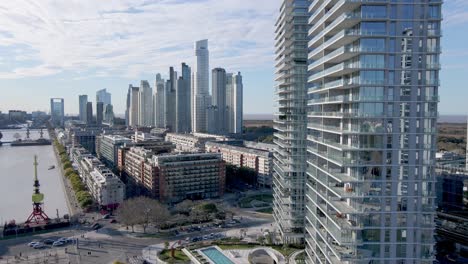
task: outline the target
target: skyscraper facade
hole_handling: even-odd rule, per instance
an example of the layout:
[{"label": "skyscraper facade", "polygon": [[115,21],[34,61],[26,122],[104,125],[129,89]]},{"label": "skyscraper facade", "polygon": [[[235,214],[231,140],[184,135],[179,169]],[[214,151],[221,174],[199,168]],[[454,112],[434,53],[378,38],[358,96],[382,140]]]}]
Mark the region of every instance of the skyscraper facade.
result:
[{"label": "skyscraper facade", "polygon": [[52,98],[50,99],[51,117],[51,121],[54,126],[59,126],[63,127],[64,125],[64,115],[65,117],[64,110],[64,99],[62,98]]},{"label": "skyscraper facade", "polygon": [[212,70],[212,105],[215,112],[213,113],[214,121],[212,126],[215,134],[224,134],[228,132],[227,129],[228,126],[227,121],[228,115],[227,117],[226,104],[226,88],[227,82],[226,78],[227,78],[225,69],[221,68],[216,68]]},{"label": "skyscraper facade", "polygon": [[86,111],[87,115],[86,122],[88,125],[92,125],[94,123],[93,116],[93,111],[92,102],[87,102],[87,109]]},{"label": "skyscraper facade", "polygon": [[133,127],[138,126],[139,118],[139,109],[140,111],[139,102],[139,87],[135,87],[130,84],[129,87],[127,98],[127,104],[128,122],[128,126],[129,126]]},{"label": "skyscraper facade", "polygon": [[176,107],[177,111],[176,116],[176,132],[181,133],[186,133],[191,131],[191,71],[190,67],[186,64],[182,62],[182,76],[178,78],[176,93]]},{"label": "skyscraper facade", "polygon": [[106,124],[112,127],[114,124],[114,117],[113,105],[111,104],[107,104],[104,108],[104,119],[103,119]]},{"label": "skyscraper facade", "polygon": [[278,108],[275,116],[274,127],[277,131],[274,140],[278,147],[274,153],[273,191],[274,197],[274,217],[278,225],[284,243],[302,243],[304,235],[304,199],[306,160],[306,120],[307,91],[306,87],[307,77],[307,24],[308,14],[307,10],[309,1],[303,0],[284,0],[280,8],[280,15],[276,23],[276,36],[275,40],[276,58],[276,84],[275,89]]},{"label": "skyscraper facade", "polygon": [[156,76],[155,86],[154,105],[154,110],[155,126],[158,128],[165,128],[165,83],[164,79],[162,79],[160,74],[158,73]]},{"label": "skyscraper facade", "polygon": [[142,80],[140,86],[138,93],[138,125],[141,126],[152,126],[154,122],[153,113],[153,96],[152,89],[149,84],[147,80]]},{"label": "skyscraper facade", "polygon": [[103,121],[104,113],[104,103],[102,102],[97,102],[96,105],[96,124],[99,126],[101,126]]},{"label": "skyscraper facade", "polygon": [[106,91],[108,90],[104,89],[102,89],[96,92],[96,103],[98,102],[102,102],[104,106],[108,104],[112,104],[111,101],[111,94]]},{"label": "skyscraper facade", "polygon": [[86,95],[79,95],[79,117],[81,121],[86,122],[87,114],[86,116],[86,111],[88,99],[88,96]]},{"label": "skyscraper facade", "polygon": [[235,75],[233,75],[233,79],[232,82],[233,88],[231,97],[232,99],[233,119],[229,121],[233,123],[233,129],[229,132],[236,134],[242,134],[243,130],[243,83],[242,76],[240,72],[239,72]]},{"label": "skyscraper facade", "polygon": [[[435,161],[437,108],[438,103],[441,1],[426,0],[414,1],[315,1],[283,0],[277,25],[277,97],[279,113],[275,121],[277,150],[275,154],[274,213],[281,230],[284,230],[285,211],[281,208],[301,207],[303,211],[307,263],[433,263],[435,179],[434,167]],[[307,131],[307,160],[306,176],[301,177],[305,190],[292,199],[277,194],[284,189],[290,193],[288,180],[277,176],[286,171],[279,166],[279,157],[290,163],[295,162],[294,156],[304,157],[303,152],[286,144],[303,138],[303,131]],[[308,76],[308,97],[294,84],[306,71]],[[308,107],[304,107],[303,98],[308,98]],[[307,120],[303,119],[303,111],[307,110]],[[291,122],[299,125],[288,126]]]},{"label": "skyscraper facade", "polygon": [[209,61],[208,40],[200,40],[195,43],[195,49],[196,61],[194,75],[194,95],[192,115],[192,130],[195,132],[207,132],[208,121],[207,110],[211,103],[211,98],[209,94]]},{"label": "skyscraper facade", "polygon": [[167,80],[166,85],[165,108],[165,116],[166,128],[173,132],[177,131],[176,130],[177,118],[177,102],[176,98],[177,84],[178,84],[177,79],[177,73],[172,66],[169,70],[169,80]]},{"label": "skyscraper facade", "polygon": [[313,2],[308,10],[311,11],[309,37],[309,104],[308,161],[309,165],[306,196],[307,211],[306,234],[310,258],[317,263],[326,259],[338,261],[377,263],[432,263],[435,187],[434,161],[435,156],[440,39],[441,1],[423,0],[419,1],[377,1],[357,3],[336,3],[321,7]]}]

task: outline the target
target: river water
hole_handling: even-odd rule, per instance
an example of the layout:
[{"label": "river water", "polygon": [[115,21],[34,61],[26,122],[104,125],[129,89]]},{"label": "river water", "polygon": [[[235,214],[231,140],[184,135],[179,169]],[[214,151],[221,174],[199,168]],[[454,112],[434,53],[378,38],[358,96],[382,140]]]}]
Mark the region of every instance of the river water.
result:
[{"label": "river water", "polygon": [[[56,168],[48,171],[49,167],[53,165],[57,167],[57,161],[52,146],[35,146],[13,147],[4,144],[0,149],[0,224],[13,219],[19,222],[24,222],[32,211],[32,204],[31,197],[33,190],[33,184],[34,170],[33,163],[34,155],[38,155],[38,176],[40,184],[40,191],[45,195],[44,204],[44,208],[47,215],[51,218],[56,218],[58,209],[60,217],[69,212],[67,206],[61,180],[60,170]],[[2,141],[10,141],[15,140],[15,134],[19,134],[24,139],[26,135],[26,129],[21,130],[2,130],[3,137]],[[31,130],[31,139],[39,138],[39,130]],[[47,130],[44,130],[44,137],[48,138]]]}]

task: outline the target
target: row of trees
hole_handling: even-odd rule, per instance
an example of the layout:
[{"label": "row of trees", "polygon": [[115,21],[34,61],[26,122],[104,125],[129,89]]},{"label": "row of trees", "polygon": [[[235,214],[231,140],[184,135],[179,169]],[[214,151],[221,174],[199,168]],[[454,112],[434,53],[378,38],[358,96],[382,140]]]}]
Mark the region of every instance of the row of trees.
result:
[{"label": "row of trees", "polygon": [[72,165],[66,152],[65,147],[56,140],[55,139],[54,145],[58,151],[63,168],[65,177],[70,180],[71,185],[75,193],[75,196],[81,208],[87,208],[93,204],[93,200],[92,197],[79,177],[78,172],[74,170]]},{"label": "row of trees", "polygon": [[130,226],[133,232],[136,225],[141,225],[145,234],[147,227],[151,224],[158,228],[177,226],[188,224],[205,222],[217,219],[224,219],[226,214],[222,207],[218,204],[207,202],[186,200],[178,204],[169,210],[167,205],[163,204],[156,200],[143,196],[132,198],[124,201],[116,211],[116,217],[123,225]]}]

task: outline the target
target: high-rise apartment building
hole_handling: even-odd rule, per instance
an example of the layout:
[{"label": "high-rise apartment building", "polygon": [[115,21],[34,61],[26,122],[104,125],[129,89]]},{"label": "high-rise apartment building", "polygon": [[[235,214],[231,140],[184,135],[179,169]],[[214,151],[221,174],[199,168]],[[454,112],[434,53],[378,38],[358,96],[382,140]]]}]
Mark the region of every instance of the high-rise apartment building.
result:
[{"label": "high-rise apartment building", "polygon": [[165,127],[171,131],[175,131],[177,122],[177,100],[176,95],[178,81],[177,83],[177,73],[172,66],[169,71],[169,79],[166,83],[165,106],[165,123],[166,121]]},{"label": "high-rise apartment building", "polygon": [[227,126],[227,132],[234,134],[241,134],[243,127],[243,86],[242,77],[240,71],[235,75],[232,73],[226,73],[226,104]]},{"label": "high-rise apartment building", "polygon": [[139,115],[139,87],[135,87],[130,84],[129,87],[127,97],[127,111],[126,109],[127,126],[129,126],[134,127],[138,125]]},{"label": "high-rise apartment building", "polygon": [[86,122],[89,126],[90,125],[94,123],[93,120],[94,122],[93,115],[93,111],[92,102],[87,102],[87,109],[86,111],[87,115]]},{"label": "high-rise apartment building", "polygon": [[218,134],[223,134],[227,133],[228,124],[227,123],[227,118],[226,93],[227,78],[225,69],[221,68],[216,68],[212,70],[212,101],[214,121],[212,125],[213,133]]},{"label": "high-rise apartment building", "polygon": [[242,76],[239,71],[235,76],[234,74],[232,82],[233,88],[231,97],[232,99],[232,103],[231,108],[233,112],[233,119],[230,120],[233,124],[231,133],[238,134],[242,134],[243,130],[243,83]]},{"label": "high-rise apartment building", "polygon": [[[278,100],[280,113],[276,121],[278,133],[275,140],[278,147],[277,155],[290,151],[284,141],[294,139],[295,134],[284,135],[291,130],[302,135],[303,127],[281,127],[290,116],[295,90],[290,85],[305,68],[294,68],[298,55],[308,50],[308,66],[307,145],[307,168],[304,192],[299,199],[305,201],[304,218],[307,263],[433,263],[435,179],[434,167],[435,162],[437,106],[438,102],[441,6],[442,1],[427,0],[413,1],[312,1],[284,0],[277,26],[277,46]],[[307,35],[304,48],[294,52],[289,62],[281,60],[300,38]],[[276,204],[283,202],[276,194],[287,183],[279,181],[275,183],[275,217],[283,213]],[[292,37],[282,39],[285,34],[296,34]],[[300,21],[308,21],[308,25],[295,19],[300,14]],[[299,204],[293,199],[291,206]],[[281,216],[277,220],[282,227]],[[282,107],[286,107],[287,111],[282,113]]]},{"label": "high-rise apartment building", "polygon": [[182,62],[182,76],[177,80],[176,99],[176,133],[186,133],[191,131],[191,78],[191,71],[190,67],[186,64]]},{"label": "high-rise apartment building", "polygon": [[192,117],[192,130],[195,132],[207,132],[208,128],[208,121],[207,110],[211,103],[211,97],[209,94],[209,61],[208,40],[200,40],[195,43],[195,50],[196,60],[195,69],[193,77],[194,78],[193,82],[194,86]]},{"label": "high-rise apartment building", "polygon": [[162,79],[160,73],[156,74],[154,101],[153,105],[154,109],[155,126],[158,128],[165,128],[165,83],[164,79]]},{"label": "high-rise apartment building", "polygon": [[152,89],[149,84],[147,80],[142,80],[140,86],[138,94],[138,110],[139,108],[138,116],[138,125],[141,126],[152,126],[154,122],[153,113],[153,96]]},{"label": "high-rise apartment building", "polygon": [[86,112],[87,108],[88,96],[86,95],[79,95],[79,117],[81,121],[86,122],[87,115]]},{"label": "high-rise apartment building", "polygon": [[50,99],[51,117],[51,121],[54,126],[64,126],[64,99],[62,98],[52,98]]},{"label": "high-rise apartment building", "polygon": [[278,147],[274,153],[273,189],[274,195],[274,216],[279,228],[284,243],[302,243],[304,235],[304,200],[306,161],[306,129],[307,118],[306,114],[307,98],[306,84],[307,80],[307,24],[308,14],[307,10],[309,1],[303,0],[284,0],[280,9],[280,15],[276,23],[276,36],[275,40],[276,58],[276,80],[275,92],[278,107],[274,122],[274,128],[278,131],[274,135],[274,141]]}]

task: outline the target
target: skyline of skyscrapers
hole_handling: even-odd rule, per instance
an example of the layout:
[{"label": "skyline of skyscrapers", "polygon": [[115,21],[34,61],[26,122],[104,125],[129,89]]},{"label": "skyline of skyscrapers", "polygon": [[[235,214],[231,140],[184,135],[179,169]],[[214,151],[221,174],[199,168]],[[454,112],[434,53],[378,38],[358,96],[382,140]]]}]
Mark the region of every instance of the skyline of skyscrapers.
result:
[{"label": "skyline of skyscrapers", "polygon": [[441,1],[327,1],[283,0],[276,26],[276,90],[278,110],[275,120],[275,137],[274,214],[284,242],[306,242],[306,263],[433,263],[434,257],[435,171],[434,173],[439,73]]},{"label": "skyline of skyscrapers", "polygon": [[[229,73],[229,79],[225,70],[220,67],[213,69],[212,86],[212,94],[216,96],[215,100],[209,92],[209,62],[208,39],[195,42],[195,53],[197,64],[193,73],[190,66],[183,62],[181,66],[180,77],[174,67],[169,68],[168,80],[164,80],[158,72],[154,82],[154,93],[149,97],[150,88],[148,81],[142,79],[140,87],[134,87],[130,84],[128,89],[125,115],[126,125],[131,127],[140,126],[163,128],[173,132],[181,133],[198,132],[208,132],[216,134],[242,134],[243,118],[242,101],[243,91],[242,77],[239,71],[236,75]],[[151,109],[151,113],[141,114],[144,108]],[[216,72],[221,69],[221,74]],[[222,110],[218,110],[219,106]]]}]

